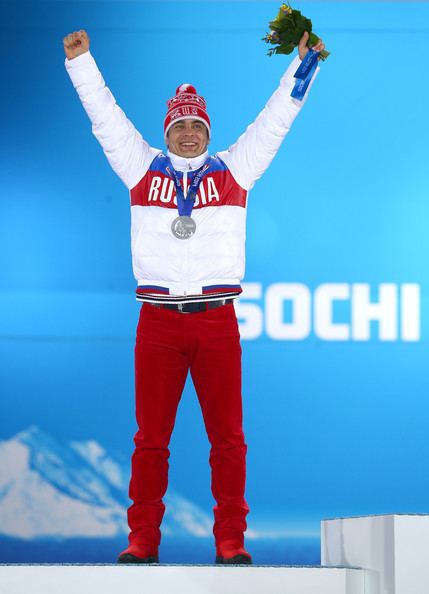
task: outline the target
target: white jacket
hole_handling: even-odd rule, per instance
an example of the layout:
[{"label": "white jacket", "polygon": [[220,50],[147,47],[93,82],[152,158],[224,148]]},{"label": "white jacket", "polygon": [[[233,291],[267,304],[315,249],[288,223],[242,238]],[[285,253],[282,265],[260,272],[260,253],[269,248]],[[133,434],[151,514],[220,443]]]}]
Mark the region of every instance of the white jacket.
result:
[{"label": "white jacket", "polygon": [[[182,302],[213,299],[221,296],[237,296],[241,291],[240,285],[245,269],[245,231],[247,196],[249,191],[271,162],[307,97],[308,91],[303,101],[297,101],[290,96],[295,80],[293,76],[301,62],[298,55],[292,62],[282,78],[279,86],[257,118],[228,150],[217,153],[210,161],[211,166],[203,178],[192,213],[196,226],[195,234],[184,241],[173,236],[170,223],[178,216],[174,185],[165,169],[165,160],[160,149],[150,147],[119,107],[104,81],[90,51],[72,60],[65,60],[66,68],[92,123],[92,129],[112,167],[130,191],[131,203],[131,235],[133,270],[138,283],[137,298],[143,301],[165,301]],[[184,158],[168,152],[174,167],[179,173],[186,194],[192,172],[200,168],[208,156],[207,152],[195,158]]]}]

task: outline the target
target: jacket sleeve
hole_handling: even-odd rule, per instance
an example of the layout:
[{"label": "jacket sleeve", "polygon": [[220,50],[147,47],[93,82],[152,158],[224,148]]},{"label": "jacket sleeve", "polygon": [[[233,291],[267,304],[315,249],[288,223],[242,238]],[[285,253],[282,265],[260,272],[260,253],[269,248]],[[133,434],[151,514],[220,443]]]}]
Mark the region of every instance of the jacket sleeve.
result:
[{"label": "jacket sleeve", "polygon": [[295,83],[294,75],[301,62],[300,57],[296,56],[282,77],[279,86],[270,98],[265,107],[255,120],[229,149],[218,153],[219,157],[225,162],[235,179],[245,189],[250,191],[256,180],[260,178],[271,162],[278,150],[285,136],[288,132],[295,118],[303,106],[308,96],[309,91],[320,68],[318,68],[302,101],[294,99],[290,95]]},{"label": "jacket sleeve", "polygon": [[107,158],[113,169],[129,189],[133,188],[144,175],[154,157],[161,151],[153,148],[145,141],[117,104],[114,97],[106,85],[93,57],[89,51],[71,60],[65,59],[65,66],[84,108],[92,123],[92,131],[100,143]]}]

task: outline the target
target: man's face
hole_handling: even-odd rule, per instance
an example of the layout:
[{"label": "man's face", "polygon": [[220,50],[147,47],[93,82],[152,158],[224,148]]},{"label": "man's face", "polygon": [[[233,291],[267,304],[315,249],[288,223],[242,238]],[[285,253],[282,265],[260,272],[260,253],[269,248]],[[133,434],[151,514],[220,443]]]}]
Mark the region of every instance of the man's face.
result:
[{"label": "man's face", "polygon": [[168,131],[166,143],[170,151],[178,156],[191,158],[199,156],[205,152],[209,142],[208,131],[204,123],[199,120],[179,120],[172,125]]}]

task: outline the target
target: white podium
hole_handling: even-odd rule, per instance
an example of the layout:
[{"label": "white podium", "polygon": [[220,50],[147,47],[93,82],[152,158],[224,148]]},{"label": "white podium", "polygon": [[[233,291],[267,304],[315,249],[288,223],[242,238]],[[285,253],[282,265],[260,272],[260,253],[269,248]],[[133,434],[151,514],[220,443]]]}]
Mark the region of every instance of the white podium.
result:
[{"label": "white podium", "polygon": [[322,565],[314,567],[258,566],[124,565],[0,565],[0,594],[119,594],[134,594],[141,592],[152,594],[390,594],[429,594],[429,515],[395,515],[331,519],[322,521]]},{"label": "white podium", "polygon": [[0,594],[134,594],[138,593],[157,594],[365,594],[364,585],[364,571],[357,569],[342,568],[263,566],[186,566],[162,565],[158,566],[72,565],[2,565],[0,569]]},{"label": "white podium", "polygon": [[392,515],[369,516],[350,518],[342,518],[322,521],[322,550],[321,560],[323,565],[350,565],[365,568],[365,594],[429,594],[429,515],[417,515],[396,514]]}]

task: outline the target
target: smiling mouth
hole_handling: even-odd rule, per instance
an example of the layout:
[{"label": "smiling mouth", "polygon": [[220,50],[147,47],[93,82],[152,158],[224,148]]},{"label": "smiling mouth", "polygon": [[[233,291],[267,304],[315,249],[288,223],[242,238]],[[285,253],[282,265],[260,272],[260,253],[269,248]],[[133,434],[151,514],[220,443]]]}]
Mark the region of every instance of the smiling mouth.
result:
[{"label": "smiling mouth", "polygon": [[180,143],[180,146],[184,148],[193,148],[197,146],[197,143],[191,142],[184,142]]}]

